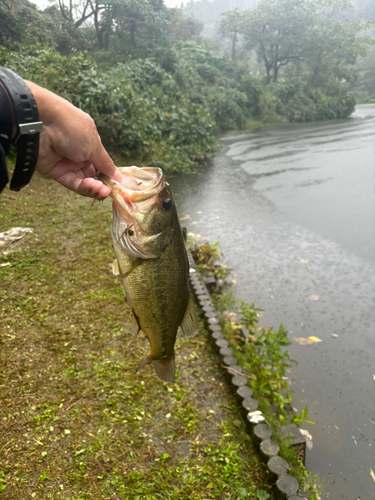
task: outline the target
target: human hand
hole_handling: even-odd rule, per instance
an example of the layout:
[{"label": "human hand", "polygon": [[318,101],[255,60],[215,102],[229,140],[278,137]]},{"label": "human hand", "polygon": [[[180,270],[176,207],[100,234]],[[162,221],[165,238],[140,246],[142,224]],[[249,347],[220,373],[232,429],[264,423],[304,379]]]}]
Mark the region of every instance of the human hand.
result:
[{"label": "human hand", "polygon": [[121,183],[122,176],[115,166],[102,144],[93,119],[86,113],[77,108],[66,100],[47,90],[31,82],[26,81],[35,98],[38,108],[39,117],[43,124],[43,129],[40,135],[39,152],[36,169],[40,173],[50,177],[70,189],[81,195],[95,198],[99,200],[103,199],[110,194],[111,189],[96,178],[100,172]]}]

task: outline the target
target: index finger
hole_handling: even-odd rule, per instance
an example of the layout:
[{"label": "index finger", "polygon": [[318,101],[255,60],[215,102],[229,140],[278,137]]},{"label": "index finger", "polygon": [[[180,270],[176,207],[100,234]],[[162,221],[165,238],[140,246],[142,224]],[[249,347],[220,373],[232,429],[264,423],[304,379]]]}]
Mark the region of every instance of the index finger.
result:
[{"label": "index finger", "polygon": [[99,142],[99,147],[91,155],[89,159],[96,169],[98,171],[106,175],[112,179],[118,182],[122,182],[122,175],[116,167],[114,163],[100,141],[100,139],[98,136]]}]

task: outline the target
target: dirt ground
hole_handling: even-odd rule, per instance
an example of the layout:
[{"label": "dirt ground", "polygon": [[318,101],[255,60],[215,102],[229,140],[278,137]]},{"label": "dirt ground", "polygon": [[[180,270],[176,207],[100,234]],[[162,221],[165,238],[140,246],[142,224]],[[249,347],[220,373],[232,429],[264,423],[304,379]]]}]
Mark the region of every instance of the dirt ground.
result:
[{"label": "dirt ground", "polygon": [[266,498],[266,492],[271,492],[272,482],[245,430],[238,406],[228,389],[224,376],[204,329],[193,339],[178,338],[176,348],[177,384],[166,385],[157,379],[150,366],[135,376],[135,369],[147,350],[147,341],[135,339],[124,331],[125,315],[123,291],[110,270],[114,258],[110,240],[111,200],[98,203],[69,192],[51,180],[35,175],[30,185],[17,194],[6,189],[0,197],[0,232],[16,227],[29,227],[34,230],[13,247],[0,249],[0,392],[0,498],[12,500],[45,499],[81,500],[86,499],[190,499],[251,499]]}]

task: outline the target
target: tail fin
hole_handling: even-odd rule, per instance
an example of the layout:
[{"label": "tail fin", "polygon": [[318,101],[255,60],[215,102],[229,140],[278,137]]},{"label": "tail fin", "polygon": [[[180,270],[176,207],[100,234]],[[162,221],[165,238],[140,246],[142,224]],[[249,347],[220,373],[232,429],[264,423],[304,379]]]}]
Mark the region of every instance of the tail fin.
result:
[{"label": "tail fin", "polygon": [[175,354],[173,351],[173,354],[165,358],[157,360],[152,361],[156,375],[162,381],[171,383],[175,383]]}]

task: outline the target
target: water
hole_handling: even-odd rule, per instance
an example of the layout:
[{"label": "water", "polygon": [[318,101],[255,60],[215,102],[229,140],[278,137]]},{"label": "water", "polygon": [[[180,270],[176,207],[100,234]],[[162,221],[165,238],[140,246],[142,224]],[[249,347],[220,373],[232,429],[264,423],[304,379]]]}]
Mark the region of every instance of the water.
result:
[{"label": "water", "polygon": [[[223,138],[222,144],[210,166],[199,174],[172,179],[171,183],[181,215],[190,217],[184,223],[189,230],[207,239],[219,242],[227,262],[235,275],[237,296],[263,309],[262,326],[283,324],[291,333],[290,354],[300,363],[291,371],[292,389],[296,392],[294,403],[297,408],[309,407],[309,417],[316,421],[317,425],[303,424],[313,435],[313,449],[307,453],[306,467],[319,475],[324,486],[322,499],[375,500],[375,483],[371,471],[375,471],[375,148],[375,108],[361,106],[350,119],[311,124],[278,127],[240,136]],[[322,342],[302,346],[293,338],[317,336]]]}]

